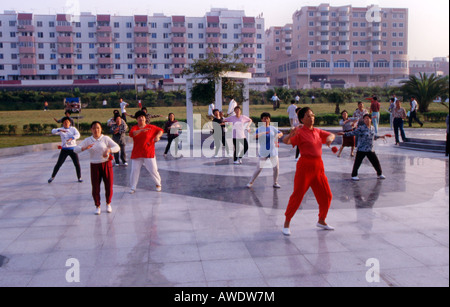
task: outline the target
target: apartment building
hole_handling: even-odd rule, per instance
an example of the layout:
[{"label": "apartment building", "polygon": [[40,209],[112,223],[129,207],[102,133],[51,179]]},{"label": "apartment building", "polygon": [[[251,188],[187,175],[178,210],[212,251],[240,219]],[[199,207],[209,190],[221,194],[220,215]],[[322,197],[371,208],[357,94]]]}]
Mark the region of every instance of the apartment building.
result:
[{"label": "apartment building", "polygon": [[418,75],[421,73],[425,73],[429,75],[434,74],[441,76],[445,76],[449,75],[449,63],[447,57],[437,57],[430,61],[411,60],[409,63],[410,75]]},{"label": "apartment building", "polygon": [[322,4],[318,6],[313,6],[304,7],[293,14],[292,31],[292,47],[289,54],[282,50],[277,54],[270,54],[271,64],[267,63],[268,73],[271,79],[271,84],[277,86],[288,86],[292,88],[330,87],[339,86],[343,87],[366,86],[384,86],[388,80],[407,76],[409,72],[408,67],[408,9],[398,8],[382,8],[371,6],[365,8],[348,6],[333,7],[328,4]]},{"label": "apartment building", "polygon": [[184,87],[185,81],[180,74],[184,68],[195,60],[206,58],[210,52],[222,58],[245,63],[254,77],[253,84],[267,83],[265,75],[264,18],[246,17],[245,12],[224,9],[213,9],[203,17],[167,16],[162,14],[126,16],[82,13],[78,17],[63,14],[51,15],[40,15],[17,13],[13,11],[6,11],[0,15],[0,87],[17,86],[110,85],[119,84],[123,86],[139,84],[151,88],[158,85]]}]

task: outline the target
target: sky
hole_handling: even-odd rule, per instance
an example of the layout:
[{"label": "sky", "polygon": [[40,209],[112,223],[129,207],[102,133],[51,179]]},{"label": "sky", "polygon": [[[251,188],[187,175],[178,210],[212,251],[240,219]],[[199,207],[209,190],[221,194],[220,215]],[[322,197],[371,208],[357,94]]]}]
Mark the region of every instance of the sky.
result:
[{"label": "sky", "polygon": [[294,12],[304,6],[316,6],[322,3],[328,3],[332,6],[338,6],[351,5],[355,7],[366,7],[373,4],[383,7],[396,8],[409,8],[409,60],[430,60],[434,57],[447,57],[449,53],[449,0],[443,0],[327,0],[244,0],[168,0],[164,1],[150,0],[45,0],[38,1],[34,0],[9,1],[0,0],[0,14],[5,10],[14,10],[20,13],[49,14],[68,13],[78,7],[81,12],[90,12],[94,14],[139,15],[152,15],[156,13],[162,13],[168,16],[177,15],[196,17],[204,16],[212,8],[226,8],[232,10],[244,10],[247,16],[257,16],[263,14],[266,28],[273,26],[282,26],[292,22],[292,16]]}]

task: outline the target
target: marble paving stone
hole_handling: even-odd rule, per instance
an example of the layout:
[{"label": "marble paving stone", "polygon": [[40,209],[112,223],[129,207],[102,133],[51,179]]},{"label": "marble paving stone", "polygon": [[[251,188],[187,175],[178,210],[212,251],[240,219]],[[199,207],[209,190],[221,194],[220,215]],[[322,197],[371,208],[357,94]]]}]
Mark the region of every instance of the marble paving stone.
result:
[{"label": "marble paving stone", "polygon": [[[329,232],[316,228],[318,206],[312,191],[308,191],[299,210],[291,221],[291,237],[285,237],[281,232],[284,222],[284,213],[292,192],[296,165],[293,148],[280,146],[280,189],[272,189],[272,170],[264,169],[251,189],[245,187],[256,167],[257,157],[245,157],[243,165],[233,165],[228,158],[185,157],[180,159],[162,158],[167,141],[163,140],[156,145],[157,164],[162,178],[163,191],[157,193],[146,169],[142,170],[136,194],[128,194],[131,167],[114,168],[113,213],[106,213],[103,186],[101,191],[103,213],[95,216],[90,184],[89,161],[86,154],[80,155],[83,183],[77,183],[72,162],[64,164],[53,183],[46,183],[58,156],[57,150],[25,153],[17,156],[0,157],[0,259],[9,259],[0,263],[0,287],[81,287],[85,286],[100,287],[262,287],[411,287],[418,286],[449,287],[449,245],[449,160],[440,154],[403,150],[389,143],[377,142],[375,148],[387,179],[379,181],[368,160],[361,166],[359,182],[351,182],[350,175],[353,161],[346,152],[340,160],[325,146],[322,159],[334,198],[326,221],[337,229]],[[77,259],[80,265],[81,280],[78,284],[66,281],[68,259]],[[371,283],[366,278],[368,259],[377,259],[380,265],[380,283]],[[407,136],[442,137],[442,130],[407,129]],[[392,131],[381,127],[382,133]]]}]

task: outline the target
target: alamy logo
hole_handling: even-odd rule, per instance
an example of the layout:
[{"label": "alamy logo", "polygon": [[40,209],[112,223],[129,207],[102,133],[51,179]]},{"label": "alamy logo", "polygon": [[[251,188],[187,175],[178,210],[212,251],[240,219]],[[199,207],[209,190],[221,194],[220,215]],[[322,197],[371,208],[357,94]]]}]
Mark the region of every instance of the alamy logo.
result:
[{"label": "alamy logo", "polygon": [[368,10],[366,14],[366,20],[369,22],[381,22],[381,8],[377,5],[372,5]]},{"label": "alamy logo", "polygon": [[79,283],[80,281],[80,262],[75,258],[71,258],[66,261],[66,265],[69,269],[67,270],[65,278],[68,283]]},{"label": "alamy logo", "polygon": [[366,273],[366,281],[369,283],[379,283],[380,281],[380,263],[378,259],[374,258],[371,258],[366,261],[366,267],[369,267],[369,269]]}]

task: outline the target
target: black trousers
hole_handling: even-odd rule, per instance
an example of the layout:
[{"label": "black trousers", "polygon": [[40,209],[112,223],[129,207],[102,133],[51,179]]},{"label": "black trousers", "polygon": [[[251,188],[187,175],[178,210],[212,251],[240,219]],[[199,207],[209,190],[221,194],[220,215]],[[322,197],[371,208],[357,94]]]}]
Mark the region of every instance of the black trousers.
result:
[{"label": "black trousers", "polygon": [[352,177],[356,177],[358,175],[358,171],[365,157],[367,157],[372,165],[375,169],[377,173],[378,176],[382,175],[382,171],[380,163],[378,158],[375,152],[364,152],[358,151],[356,155],[352,173]]},{"label": "black trousers", "polygon": [[81,177],[81,170],[78,155],[72,150],[66,149],[62,149],[59,156],[57,163],[55,166],[51,177],[54,178],[65,161],[68,156],[70,156],[76,169],[77,177],[79,180]]},{"label": "black trousers", "polygon": [[412,124],[413,120],[414,120],[422,126],[423,126],[423,124],[417,117],[417,111],[412,111],[411,113],[410,111],[409,123],[409,127],[412,127]]},{"label": "black trousers", "polygon": [[178,150],[178,148],[179,140],[177,139],[179,135],[168,134],[168,142],[166,147],[165,150],[164,154],[167,154],[169,151],[172,143],[175,139],[175,156],[177,156]]},{"label": "black trousers", "polygon": [[[119,145],[120,149],[120,159],[121,159],[123,164],[127,162],[125,147],[125,144],[123,144],[116,142]],[[119,152],[115,153],[114,152],[115,162],[116,164],[120,164],[119,156]]]},{"label": "black trousers", "polygon": [[[239,159],[237,158],[242,158],[247,152],[249,147],[248,144],[248,142],[246,138],[242,139],[239,139],[233,138],[234,152],[234,161],[236,161]],[[243,147],[243,150],[240,148]]]}]

